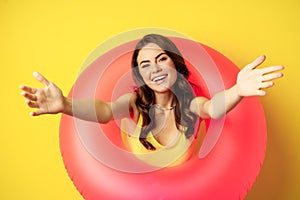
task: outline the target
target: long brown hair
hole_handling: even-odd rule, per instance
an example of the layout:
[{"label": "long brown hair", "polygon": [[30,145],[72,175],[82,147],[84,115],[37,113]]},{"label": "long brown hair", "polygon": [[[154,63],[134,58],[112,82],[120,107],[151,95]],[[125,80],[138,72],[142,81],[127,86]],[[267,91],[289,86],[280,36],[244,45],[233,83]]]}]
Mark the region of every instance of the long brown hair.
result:
[{"label": "long brown hair", "polygon": [[180,125],[188,128],[184,132],[186,137],[189,138],[193,135],[194,131],[194,126],[197,119],[196,115],[191,112],[189,108],[191,101],[195,96],[192,88],[187,80],[189,72],[186,66],[183,58],[180,52],[174,43],[169,39],[161,35],[155,34],[150,34],[143,37],[137,44],[133,54],[132,60],[133,78],[137,85],[138,89],[136,90],[137,98],[135,103],[140,114],[141,114],[143,121],[141,133],[139,139],[142,144],[148,149],[155,150],[155,147],[151,143],[146,140],[148,134],[155,126],[155,120],[150,119],[154,119],[155,113],[155,109],[151,109],[155,102],[155,96],[153,90],[148,87],[143,80],[143,79],[139,72],[137,60],[138,55],[140,50],[149,43],[153,43],[159,46],[173,61],[175,65],[178,75],[172,91],[175,95],[174,104],[176,104],[175,108],[175,119],[177,128],[180,129]]}]

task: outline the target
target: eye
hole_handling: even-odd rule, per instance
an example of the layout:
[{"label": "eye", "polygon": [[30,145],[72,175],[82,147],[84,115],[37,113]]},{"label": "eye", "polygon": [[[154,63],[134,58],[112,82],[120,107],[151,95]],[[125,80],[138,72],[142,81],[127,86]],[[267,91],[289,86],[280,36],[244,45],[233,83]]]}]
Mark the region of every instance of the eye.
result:
[{"label": "eye", "polygon": [[146,68],[150,66],[150,64],[143,64],[142,63],[141,68]]},{"label": "eye", "polygon": [[163,57],[159,58],[159,62],[162,62],[167,60],[168,58],[165,56],[161,56]]}]

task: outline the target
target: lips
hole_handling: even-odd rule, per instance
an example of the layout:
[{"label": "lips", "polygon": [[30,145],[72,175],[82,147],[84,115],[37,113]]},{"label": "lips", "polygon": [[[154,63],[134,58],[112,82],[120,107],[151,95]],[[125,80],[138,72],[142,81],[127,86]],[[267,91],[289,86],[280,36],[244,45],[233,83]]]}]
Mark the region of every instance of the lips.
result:
[{"label": "lips", "polygon": [[153,78],[151,81],[157,83],[163,81],[167,76],[167,74],[163,74],[165,75],[160,75]]}]

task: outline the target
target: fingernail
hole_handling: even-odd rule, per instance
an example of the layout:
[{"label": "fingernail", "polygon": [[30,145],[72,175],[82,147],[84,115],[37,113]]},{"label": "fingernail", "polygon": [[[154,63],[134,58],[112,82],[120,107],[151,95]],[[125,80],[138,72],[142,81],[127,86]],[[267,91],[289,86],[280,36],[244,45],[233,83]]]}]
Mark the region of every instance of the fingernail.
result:
[{"label": "fingernail", "polygon": [[280,77],[283,77],[285,75],[282,73],[281,72]]}]

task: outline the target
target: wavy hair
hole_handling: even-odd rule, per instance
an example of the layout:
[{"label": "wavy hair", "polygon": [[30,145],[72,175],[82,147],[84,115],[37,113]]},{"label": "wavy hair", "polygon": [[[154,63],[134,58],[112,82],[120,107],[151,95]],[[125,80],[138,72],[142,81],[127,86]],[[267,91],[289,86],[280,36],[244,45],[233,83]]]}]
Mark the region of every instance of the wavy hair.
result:
[{"label": "wavy hair", "polygon": [[[156,126],[154,118],[155,116],[155,109],[151,109],[155,102],[155,96],[153,90],[148,87],[145,83],[142,77],[139,72],[138,64],[137,59],[140,50],[149,43],[153,43],[157,45],[171,58],[175,65],[176,69],[178,73],[177,78],[172,91],[175,95],[174,94],[175,112],[175,119],[177,128],[181,131],[183,131],[186,137],[189,138],[193,135],[194,131],[194,126],[197,119],[196,115],[191,112],[189,108],[191,101],[195,96],[190,84],[187,80],[189,76],[189,72],[182,56],[180,52],[174,43],[169,39],[161,35],[155,34],[150,34],[144,36],[137,44],[133,54],[132,60],[133,78],[137,86],[136,92],[137,94],[136,102],[135,103],[140,114],[141,114],[143,121],[141,132],[139,139],[142,144],[149,150],[155,150],[155,147],[151,143],[146,140],[148,133]],[[180,130],[180,125],[188,128],[185,130]]]}]

